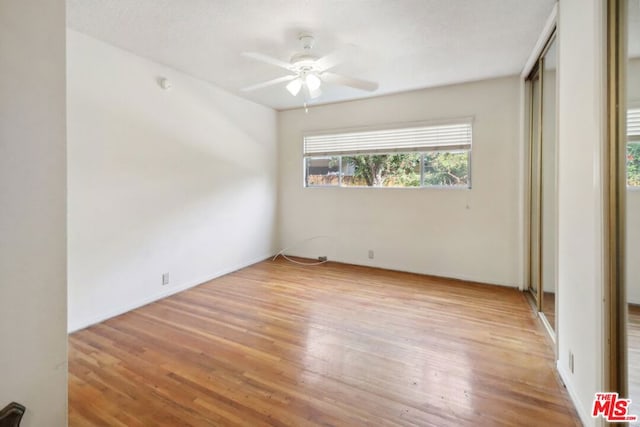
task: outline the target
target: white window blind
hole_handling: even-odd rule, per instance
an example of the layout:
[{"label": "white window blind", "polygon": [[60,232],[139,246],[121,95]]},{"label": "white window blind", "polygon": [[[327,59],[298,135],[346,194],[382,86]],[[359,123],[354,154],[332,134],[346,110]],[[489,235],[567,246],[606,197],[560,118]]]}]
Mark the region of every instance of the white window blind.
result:
[{"label": "white window blind", "polygon": [[472,139],[472,126],[470,121],[462,123],[422,126],[402,128],[315,135],[304,136],[304,156],[321,156],[344,155],[358,153],[418,152],[440,150],[466,150],[471,149]]},{"label": "white window blind", "polygon": [[640,108],[635,109],[629,109],[627,112],[627,133],[629,141],[640,141]]}]

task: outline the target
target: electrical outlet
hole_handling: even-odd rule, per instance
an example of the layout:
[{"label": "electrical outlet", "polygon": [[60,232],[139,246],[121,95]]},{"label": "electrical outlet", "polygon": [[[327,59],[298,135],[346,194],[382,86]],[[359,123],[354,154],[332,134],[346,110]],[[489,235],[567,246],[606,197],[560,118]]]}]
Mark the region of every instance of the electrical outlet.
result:
[{"label": "electrical outlet", "polygon": [[370,259],[374,259],[374,251],[370,249],[369,251],[368,249],[368,258]]},{"label": "electrical outlet", "polygon": [[571,373],[573,374],[574,372],[574,355],[571,350],[570,352],[569,350],[569,368]]},{"label": "electrical outlet", "polygon": [[169,283],[169,272],[162,274],[162,285],[168,285]]}]

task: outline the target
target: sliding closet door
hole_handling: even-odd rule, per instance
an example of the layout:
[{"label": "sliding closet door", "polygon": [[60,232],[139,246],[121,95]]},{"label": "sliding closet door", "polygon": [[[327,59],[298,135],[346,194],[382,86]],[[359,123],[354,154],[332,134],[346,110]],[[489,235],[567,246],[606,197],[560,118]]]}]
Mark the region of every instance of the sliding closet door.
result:
[{"label": "sliding closet door", "polygon": [[541,100],[542,110],[541,143],[541,182],[540,195],[541,213],[541,283],[542,291],[541,310],[552,329],[555,331],[555,314],[557,242],[556,236],[557,230],[557,131],[556,120],[557,113],[556,104],[556,76],[557,52],[555,38],[550,43],[542,59],[542,96]]},{"label": "sliding closet door", "polygon": [[557,111],[556,104],[557,100],[556,91],[557,53],[555,35],[550,38],[527,81],[529,90],[529,142],[530,146],[529,215],[529,291],[532,297],[537,311],[542,313],[552,331],[555,331],[555,310],[557,247],[557,129],[556,123]]},{"label": "sliding closet door", "polygon": [[530,225],[529,236],[530,246],[529,250],[530,258],[529,291],[534,300],[537,307],[540,308],[540,284],[541,280],[540,275],[541,255],[541,205],[540,201],[541,197],[541,188],[540,184],[541,178],[541,146],[540,142],[541,138],[540,128],[541,118],[541,81],[538,67],[529,78],[530,102],[529,120],[530,126],[530,170]]},{"label": "sliding closet door", "polygon": [[[626,39],[627,53],[625,60],[627,81],[625,85],[626,105],[625,109],[626,129],[621,135],[620,148],[626,155],[626,182],[620,183],[619,188],[623,189],[626,197],[626,208],[625,229],[626,251],[625,255],[626,277],[627,335],[627,372],[628,396],[632,402],[630,413],[640,416],[640,2],[636,0],[626,3],[627,21],[626,33],[620,36]],[[630,423],[630,427],[640,427],[640,420],[634,423]]]}]

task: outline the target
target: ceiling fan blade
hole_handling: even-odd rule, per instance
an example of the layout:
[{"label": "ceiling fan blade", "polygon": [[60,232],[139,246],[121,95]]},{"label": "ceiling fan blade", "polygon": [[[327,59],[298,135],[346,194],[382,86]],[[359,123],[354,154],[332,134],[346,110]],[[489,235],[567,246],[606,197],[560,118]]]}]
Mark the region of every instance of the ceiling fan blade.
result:
[{"label": "ceiling fan blade", "polygon": [[346,61],[351,56],[355,49],[355,45],[346,45],[335,51],[322,57],[315,61],[315,68],[321,72],[326,71],[333,68],[341,63]]},{"label": "ceiling fan blade", "polygon": [[291,69],[291,64],[287,62],[259,53],[253,52],[243,52],[242,55],[248,58],[263,62],[283,68],[289,70]]},{"label": "ceiling fan blade", "polygon": [[249,86],[241,89],[241,91],[246,92],[252,91],[270,86],[278,84],[284,82],[293,80],[298,77],[295,75],[289,75],[277,78],[264,82]]},{"label": "ceiling fan blade", "polygon": [[322,80],[328,83],[347,86],[362,90],[371,92],[377,90],[379,86],[377,82],[372,82],[368,81],[340,75],[334,73],[326,72],[321,74]]}]

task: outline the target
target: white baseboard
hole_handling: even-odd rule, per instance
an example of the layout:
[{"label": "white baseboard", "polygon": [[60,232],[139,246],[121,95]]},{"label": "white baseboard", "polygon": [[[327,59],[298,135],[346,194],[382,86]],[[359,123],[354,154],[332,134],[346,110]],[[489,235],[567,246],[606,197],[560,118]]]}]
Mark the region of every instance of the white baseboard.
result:
[{"label": "white baseboard", "polygon": [[199,285],[254,264],[273,257],[272,253],[252,259],[246,262],[223,269],[205,277],[176,286],[170,288],[144,298],[105,312],[75,324],[68,324],[68,331],[69,334],[80,330],[141,307],[167,297]]},{"label": "white baseboard", "polygon": [[[456,273],[436,273],[400,267],[368,260],[363,262],[358,260],[333,258],[329,257],[329,261],[344,264],[383,269],[386,270],[410,273],[415,274],[442,278],[445,279],[452,279],[482,284],[500,286],[504,287],[520,289],[521,285],[520,283],[506,283],[501,281],[489,279],[480,279],[465,275],[461,275]],[[306,258],[317,260],[317,257],[304,253],[296,253],[292,251],[287,251],[286,256]]]},{"label": "white baseboard", "polygon": [[562,380],[574,405],[582,423],[585,426],[599,426],[598,420],[592,417],[590,411],[586,411],[579,398],[573,385],[572,381],[570,381],[570,374],[561,366],[559,361],[557,361],[556,366]]}]

